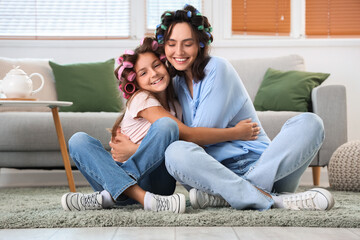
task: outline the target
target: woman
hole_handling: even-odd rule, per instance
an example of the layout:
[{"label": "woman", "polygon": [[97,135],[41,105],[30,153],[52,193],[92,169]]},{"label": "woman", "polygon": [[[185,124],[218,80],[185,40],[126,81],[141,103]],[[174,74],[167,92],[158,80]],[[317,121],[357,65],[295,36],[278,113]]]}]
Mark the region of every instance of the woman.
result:
[{"label": "woman", "polygon": [[[319,117],[311,113],[303,113],[287,121],[276,138],[271,143],[264,130],[259,134],[257,139],[253,141],[243,141],[237,140],[208,145],[203,148],[194,143],[182,141],[175,141],[168,147],[165,153],[165,165],[170,174],[190,191],[190,200],[193,208],[204,208],[210,206],[225,206],[229,204],[235,209],[257,209],[261,210],[273,207],[296,209],[329,210],[334,204],[333,198],[328,190],[317,188],[303,193],[284,195],[278,195],[274,193],[290,192],[294,193],[298,186],[300,178],[321,146],[324,136],[323,123]],[[162,22],[157,26],[156,37],[159,43],[164,44],[165,53],[171,74],[174,78],[174,88],[183,111],[183,122],[190,127],[203,127],[224,128],[232,126],[241,119],[250,118],[261,126],[252,103],[238,75],[229,62],[224,59],[216,57],[210,57],[208,53],[208,46],[212,42],[211,27],[206,17],[201,15],[196,9],[188,5],[184,9],[172,12],[168,11],[162,15]]]}]

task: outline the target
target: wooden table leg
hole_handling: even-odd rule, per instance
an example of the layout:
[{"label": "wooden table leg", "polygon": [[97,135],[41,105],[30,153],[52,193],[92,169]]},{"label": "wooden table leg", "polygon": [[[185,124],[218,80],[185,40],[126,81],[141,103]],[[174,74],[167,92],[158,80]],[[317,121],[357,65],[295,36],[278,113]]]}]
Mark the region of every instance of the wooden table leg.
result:
[{"label": "wooden table leg", "polygon": [[320,183],[321,167],[317,166],[313,166],[315,167],[312,167],[313,181],[313,185],[315,186],[319,186],[320,184]]},{"label": "wooden table leg", "polygon": [[59,116],[57,107],[53,107],[52,109],[51,107],[54,122],[57,134],[61,152],[63,160],[69,186],[71,192],[76,192],[72,171],[66,144]]}]

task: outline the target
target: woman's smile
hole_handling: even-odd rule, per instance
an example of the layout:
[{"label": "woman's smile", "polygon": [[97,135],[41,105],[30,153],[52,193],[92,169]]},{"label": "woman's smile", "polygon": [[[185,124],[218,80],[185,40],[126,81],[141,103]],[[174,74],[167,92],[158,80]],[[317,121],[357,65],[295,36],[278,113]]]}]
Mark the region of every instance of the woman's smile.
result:
[{"label": "woman's smile", "polygon": [[182,64],[186,63],[186,61],[190,58],[174,58],[174,59],[178,64]]}]

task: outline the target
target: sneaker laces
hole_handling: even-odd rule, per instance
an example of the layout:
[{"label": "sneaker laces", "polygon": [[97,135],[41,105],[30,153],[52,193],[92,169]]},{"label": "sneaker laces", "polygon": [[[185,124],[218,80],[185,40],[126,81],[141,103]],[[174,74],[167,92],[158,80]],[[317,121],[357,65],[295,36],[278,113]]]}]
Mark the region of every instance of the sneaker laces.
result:
[{"label": "sneaker laces", "polygon": [[156,200],[156,210],[159,211],[168,211],[170,208],[170,200],[168,198],[164,197],[154,196],[154,197]]},{"label": "sneaker laces", "polygon": [[288,197],[284,197],[283,200],[284,205],[288,208],[292,210],[309,209],[313,209],[316,207],[314,201],[315,194],[311,192],[304,192],[306,193],[292,195]]},{"label": "sneaker laces", "polygon": [[98,208],[102,206],[98,201],[97,198],[98,192],[96,192],[96,193],[84,195],[81,199],[81,202],[85,209],[91,209]]},{"label": "sneaker laces", "polygon": [[221,206],[225,204],[225,200],[217,196],[209,194],[207,194],[208,198],[209,205],[212,206]]}]

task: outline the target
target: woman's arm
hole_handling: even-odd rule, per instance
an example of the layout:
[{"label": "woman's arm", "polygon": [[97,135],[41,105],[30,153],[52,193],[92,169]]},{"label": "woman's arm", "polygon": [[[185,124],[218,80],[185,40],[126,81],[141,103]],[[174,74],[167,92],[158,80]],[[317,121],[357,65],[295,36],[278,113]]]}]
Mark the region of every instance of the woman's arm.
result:
[{"label": "woman's arm", "polygon": [[222,129],[218,128],[209,128],[199,127],[193,128],[189,127],[184,124],[171,114],[162,107],[153,107],[147,108],[138,113],[138,116],[146,119],[152,123],[159,119],[163,117],[167,117],[171,118],[177,122],[179,129],[179,138],[183,140],[196,143],[199,145],[204,145],[213,144],[226,141],[239,140],[255,140],[260,131],[260,127],[257,127],[257,123],[253,122],[249,119],[244,120],[239,122],[235,127]]},{"label": "woman's arm", "polygon": [[[198,127],[192,128],[186,126],[162,107],[151,107],[140,112],[139,115],[152,123],[158,119],[164,117],[169,117],[173,119],[177,122],[179,127],[180,139],[197,143],[197,144],[202,145],[211,144],[225,141],[236,140],[255,140],[260,131],[260,129],[255,122],[253,122],[249,119],[240,121],[235,127],[222,129]],[[135,153],[139,145],[132,142],[128,137],[121,133],[120,128],[116,132],[116,136],[112,138],[109,144],[111,148],[111,153],[114,160],[120,162],[124,162]]]}]

